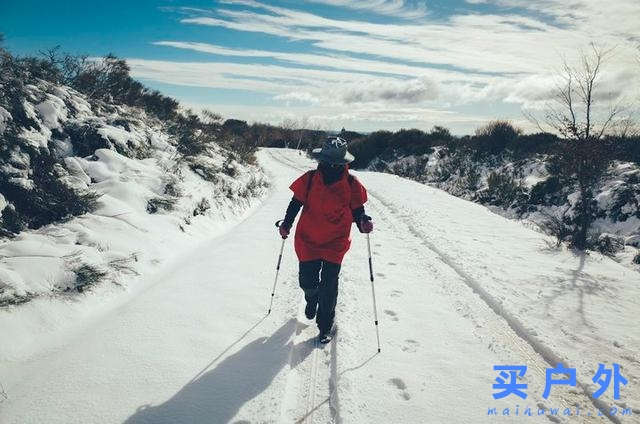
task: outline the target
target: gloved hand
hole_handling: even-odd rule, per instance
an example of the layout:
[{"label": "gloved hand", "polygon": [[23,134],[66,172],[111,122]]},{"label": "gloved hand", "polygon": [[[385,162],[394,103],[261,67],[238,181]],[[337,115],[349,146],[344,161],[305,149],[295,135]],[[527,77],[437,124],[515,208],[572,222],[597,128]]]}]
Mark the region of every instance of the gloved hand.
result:
[{"label": "gloved hand", "polygon": [[363,214],[357,223],[358,228],[361,233],[368,233],[372,232],[373,228],[373,224],[370,217],[367,215]]},{"label": "gloved hand", "polygon": [[278,227],[279,231],[279,232],[282,238],[285,239],[287,238],[290,232],[289,228],[287,227],[283,224],[282,224]]}]

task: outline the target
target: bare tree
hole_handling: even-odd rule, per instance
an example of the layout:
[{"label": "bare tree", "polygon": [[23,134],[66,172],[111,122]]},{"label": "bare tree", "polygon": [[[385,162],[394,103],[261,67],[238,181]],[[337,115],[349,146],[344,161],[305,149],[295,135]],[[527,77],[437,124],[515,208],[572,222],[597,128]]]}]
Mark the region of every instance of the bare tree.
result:
[{"label": "bare tree", "polygon": [[295,142],[295,131],[298,127],[298,123],[295,119],[291,118],[285,118],[280,125],[281,130],[282,129],[283,134],[284,147],[287,148]]},{"label": "bare tree", "polygon": [[572,65],[564,58],[553,93],[552,100],[545,105],[542,120],[533,113],[525,110],[525,116],[543,132],[556,132],[566,139],[580,141],[584,140],[601,139],[617,122],[624,109],[621,102],[611,103],[605,110],[600,106],[604,99],[600,91],[600,79],[603,67],[613,50],[600,48],[595,43],[591,43],[588,51],[580,51],[579,65]]},{"label": "bare tree", "polygon": [[319,147],[326,138],[331,128],[327,124],[323,124],[319,121],[316,121],[311,127],[310,125],[311,135],[308,140],[306,149],[307,153],[311,152],[314,147]]},{"label": "bare tree", "polygon": [[623,138],[636,137],[640,136],[640,128],[638,124],[631,113],[617,120],[616,125],[612,126],[611,130],[611,134],[619,138]]},{"label": "bare tree", "polygon": [[[574,205],[575,211],[571,234],[568,238],[573,246],[582,249],[586,248],[588,233],[597,212],[597,205],[594,199],[594,188],[612,161],[612,154],[606,143],[601,142],[605,135],[613,134],[615,128],[620,128],[624,121],[622,114],[624,110],[620,102],[614,102],[601,94],[600,80],[603,66],[611,54],[612,49],[604,50],[592,42],[588,51],[581,51],[578,65],[570,65],[564,58],[551,101],[545,105],[542,119],[538,119],[532,112],[524,112],[528,119],[538,126],[541,131],[559,133],[565,140],[554,161],[555,172],[568,184],[576,185],[581,195]],[[608,100],[610,104],[602,105]]]}]

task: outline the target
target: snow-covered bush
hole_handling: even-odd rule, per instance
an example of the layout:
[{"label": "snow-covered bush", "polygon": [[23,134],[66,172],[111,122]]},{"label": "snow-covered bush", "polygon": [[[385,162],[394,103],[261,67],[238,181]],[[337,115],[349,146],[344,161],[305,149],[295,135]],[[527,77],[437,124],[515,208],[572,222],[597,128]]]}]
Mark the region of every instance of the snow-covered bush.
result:
[{"label": "snow-covered bush", "polygon": [[193,216],[204,215],[207,211],[211,209],[211,205],[209,201],[205,198],[202,198],[195,206],[194,210],[193,211]]},{"label": "snow-covered bush", "polygon": [[521,184],[511,175],[507,172],[501,172],[491,171],[486,180],[486,188],[477,193],[477,199],[481,203],[504,207],[506,209],[510,209],[514,207],[516,202],[524,197],[525,192]]},{"label": "snow-covered bush", "polygon": [[155,197],[147,201],[147,205],[146,210],[151,214],[157,213],[161,210],[167,211],[171,211],[174,209],[177,199],[173,197]]},{"label": "snow-covered bush", "polygon": [[522,133],[521,129],[516,127],[508,121],[494,120],[481,127],[476,130],[476,143],[478,143],[478,148],[481,152],[485,152],[494,155],[503,152],[506,148],[511,146],[517,142],[518,138]]},{"label": "snow-covered bush", "polygon": [[88,264],[83,264],[73,270],[75,277],[74,285],[65,289],[68,290],[76,290],[79,292],[83,292],[87,288],[98,283],[108,275],[107,272],[100,269],[95,266]]},{"label": "snow-covered bush", "polygon": [[0,230],[4,234],[15,234],[27,228],[36,229],[53,222],[63,220],[92,211],[96,208],[98,195],[90,190],[73,188],[67,181],[69,174],[60,160],[55,158],[51,152],[42,148],[36,150],[29,145],[17,144],[8,152],[3,149],[8,144],[3,144],[0,148],[0,192],[8,203],[2,211],[2,219],[0,223]]},{"label": "snow-covered bush", "polygon": [[618,236],[610,234],[603,233],[598,235],[595,239],[590,241],[589,245],[595,246],[598,251],[606,255],[612,256],[624,249],[624,239]]},{"label": "snow-covered bush", "polygon": [[633,139],[610,138],[582,143],[566,142],[550,134],[521,135],[519,130],[507,123],[493,122],[479,130],[477,136],[452,138],[445,142],[432,141],[428,154],[410,154],[415,149],[409,145],[416,140],[422,144],[435,130],[420,137],[411,132],[414,141],[408,140],[404,147],[397,137],[408,132],[377,132],[359,139],[354,145],[364,154],[367,169],[393,173],[438,187],[456,196],[491,206],[493,210],[509,217],[532,220],[545,231],[557,237],[559,243],[565,242],[577,248],[598,250],[612,255],[619,250],[621,240],[628,246],[633,246],[634,235],[640,234],[640,165],[629,160],[639,143]]},{"label": "snow-covered bush", "polygon": [[[58,60],[18,59],[0,48],[0,249],[0,306],[15,305],[49,293],[86,291],[103,281],[128,282],[176,251],[177,246],[186,246],[193,237],[205,237],[220,226],[220,222],[240,213],[252,204],[252,199],[264,194],[267,181],[262,170],[248,162],[256,144],[234,151],[234,144],[224,139],[220,122],[178,110],[176,101],[148,90],[130,78],[125,63],[110,57],[103,64],[86,64],[67,72]],[[64,79],[84,92],[61,84]]]}]

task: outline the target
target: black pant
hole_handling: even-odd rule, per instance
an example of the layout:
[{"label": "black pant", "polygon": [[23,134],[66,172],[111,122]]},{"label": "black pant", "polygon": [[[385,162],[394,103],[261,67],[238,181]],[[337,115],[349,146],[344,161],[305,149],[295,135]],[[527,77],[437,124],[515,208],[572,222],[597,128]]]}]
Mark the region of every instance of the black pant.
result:
[{"label": "black pant", "polygon": [[338,277],[341,265],[334,263],[318,259],[316,260],[300,262],[299,267],[299,284],[304,291],[306,303],[317,303],[318,307],[316,317],[316,322],[320,332],[326,332],[330,330],[334,320],[338,291]]}]

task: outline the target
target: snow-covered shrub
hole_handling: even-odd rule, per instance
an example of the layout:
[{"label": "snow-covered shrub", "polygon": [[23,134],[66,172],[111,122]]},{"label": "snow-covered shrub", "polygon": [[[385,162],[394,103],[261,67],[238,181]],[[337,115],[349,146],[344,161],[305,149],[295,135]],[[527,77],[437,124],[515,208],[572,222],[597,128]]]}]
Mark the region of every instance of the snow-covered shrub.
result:
[{"label": "snow-covered shrub", "polygon": [[611,234],[603,233],[594,238],[590,241],[589,245],[594,245],[597,250],[601,253],[607,255],[612,256],[624,249],[624,240],[620,237]]},{"label": "snow-covered shrub", "polygon": [[21,231],[27,227],[27,223],[17,212],[12,204],[8,204],[0,211],[1,215],[0,236],[5,236],[3,237],[11,236]]},{"label": "snow-covered shrub", "polygon": [[154,197],[156,198],[148,199],[146,209],[148,213],[153,214],[157,213],[161,210],[167,211],[171,211],[174,209],[177,199],[172,197]]},{"label": "snow-covered shrub", "polygon": [[564,212],[560,215],[556,215],[546,212],[542,212],[541,215],[544,219],[539,220],[538,224],[544,232],[554,237],[556,241],[556,247],[560,246],[562,242],[571,238],[573,231],[573,227],[570,225],[569,220]]},{"label": "snow-covered shrub", "polygon": [[509,209],[515,206],[516,201],[520,200],[525,194],[523,187],[516,180],[513,176],[506,172],[498,172],[492,171],[488,176],[486,182],[486,189],[479,191],[477,195],[480,203],[504,207],[505,209]]},{"label": "snow-covered shrub", "polygon": [[522,129],[515,127],[510,121],[494,120],[481,127],[476,130],[476,143],[478,143],[478,149],[493,155],[498,154],[514,144],[522,133]]},{"label": "snow-covered shrub", "polygon": [[[455,138],[439,145],[432,145],[428,154],[410,155],[411,147],[390,149],[394,133],[384,132],[374,133],[358,142],[358,148],[365,152],[371,146],[374,151],[382,146],[385,153],[369,158],[368,169],[392,173],[426,183],[463,198],[498,207],[491,209],[513,218],[530,219],[539,224],[541,228],[556,237],[559,243],[565,242],[574,247],[608,251],[617,244],[608,245],[605,239],[598,243],[599,234],[604,233],[633,240],[628,236],[640,233],[640,166],[627,160],[611,163],[612,152],[624,159],[626,150],[635,148],[633,142],[620,139],[609,139],[598,142],[565,142],[550,134],[520,135],[517,129],[499,125],[489,125],[479,131],[477,136]],[[492,134],[502,140],[484,141],[494,147],[489,148],[479,139]],[[492,148],[504,144],[505,148],[496,153],[489,153]],[[625,240],[626,244],[637,242]]]},{"label": "snow-covered shrub", "polygon": [[[36,229],[53,222],[63,220],[92,211],[96,208],[98,195],[90,190],[71,187],[65,180],[70,175],[60,161],[53,157],[51,153],[44,149],[35,149],[24,145],[19,149],[13,149],[10,154],[6,152],[0,153],[0,163],[4,166],[0,167],[0,192],[9,204],[3,209],[1,227],[3,233],[17,233],[26,228]],[[20,163],[16,161],[16,155],[24,160]]]},{"label": "snow-covered shrub", "polygon": [[463,190],[474,191],[478,190],[481,184],[482,177],[479,164],[470,160],[468,159],[462,161],[458,170],[460,177],[457,182],[458,186]]},{"label": "snow-covered shrub", "polygon": [[86,123],[81,124],[76,122],[72,122],[65,126],[63,131],[60,131],[55,134],[60,139],[67,139],[73,147],[73,153],[78,156],[83,157],[90,156],[98,149],[104,148],[108,149],[113,147],[110,141],[106,138],[99,134],[97,126]]},{"label": "snow-covered shrub", "polygon": [[252,175],[249,180],[244,187],[244,189],[240,193],[240,197],[247,198],[251,198],[256,196],[270,186],[267,179],[261,176],[258,177],[254,175]]},{"label": "snow-covered shrub", "polygon": [[533,205],[562,205],[566,200],[566,196],[563,189],[567,187],[562,185],[558,177],[556,176],[551,176],[537,183],[531,188],[529,195],[529,203]]},{"label": "snow-covered shrub", "polygon": [[236,175],[237,171],[236,167],[234,164],[234,160],[230,155],[225,161],[222,166],[222,172],[229,176],[229,177],[233,177]]},{"label": "snow-covered shrub", "polygon": [[165,195],[178,198],[182,196],[183,192],[179,186],[179,178],[174,175],[170,175],[164,187],[163,191]]},{"label": "snow-covered shrub", "polygon": [[74,285],[65,289],[68,290],[75,290],[79,292],[83,292],[87,288],[98,283],[107,276],[107,272],[100,269],[95,266],[88,264],[83,264],[73,270],[75,277]]},{"label": "snow-covered shrub", "polygon": [[[148,90],[132,80],[123,64],[115,60],[105,68],[91,66],[65,71],[56,59],[48,64],[41,61],[17,59],[0,48],[0,257],[0,306],[22,303],[41,295],[67,291],[76,292],[103,281],[121,284],[175,253],[176,249],[191,245],[193,240],[220,226],[218,220],[232,218],[250,206],[253,198],[264,194],[266,183],[263,172],[222,138],[219,121],[203,119],[192,113],[178,113],[176,101]],[[84,92],[59,84],[61,80],[67,81]],[[51,63],[62,73],[56,75],[52,70]],[[253,151],[246,144],[241,152]]]},{"label": "snow-covered shrub", "polygon": [[614,189],[613,203],[609,212],[609,217],[615,221],[625,221],[633,216],[640,218],[640,171],[631,173],[625,176],[624,183]]},{"label": "snow-covered shrub", "polygon": [[211,205],[209,201],[205,198],[202,198],[196,205],[193,211],[193,216],[204,215],[207,211],[211,209]]}]

